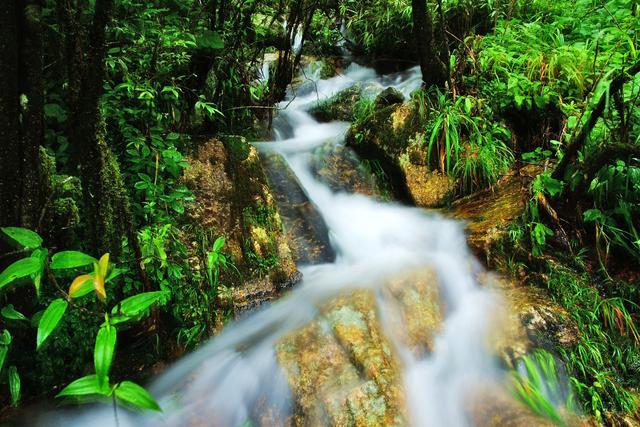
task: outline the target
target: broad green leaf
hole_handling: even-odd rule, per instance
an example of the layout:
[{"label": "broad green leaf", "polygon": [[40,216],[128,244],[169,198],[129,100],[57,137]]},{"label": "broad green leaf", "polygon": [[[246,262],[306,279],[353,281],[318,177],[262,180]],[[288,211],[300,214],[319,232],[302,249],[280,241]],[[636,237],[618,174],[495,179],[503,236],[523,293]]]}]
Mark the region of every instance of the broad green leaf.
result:
[{"label": "broad green leaf", "polygon": [[94,364],[99,387],[103,387],[106,383],[108,386],[108,376],[115,349],[117,334],[116,328],[107,323],[102,326],[99,330],[96,339],[94,351]]},{"label": "broad green leaf", "polygon": [[0,229],[5,233],[5,234],[25,248],[28,249],[34,249],[39,247],[42,245],[43,239],[36,233],[30,230],[25,228],[15,227],[4,227]]},{"label": "broad green leaf", "polygon": [[105,279],[105,283],[107,283],[124,273],[128,271],[128,269],[124,268],[112,268],[108,275]]},{"label": "broad green leaf", "polygon": [[56,395],[56,397],[64,397],[83,396],[100,394],[101,395],[110,395],[110,387],[99,387],[96,375],[90,375],[78,379],[66,386],[61,392]]},{"label": "broad green leaf", "polygon": [[39,261],[40,265],[39,271],[33,274],[32,277],[36,290],[37,295],[39,298],[40,293],[42,278],[44,275],[44,271],[48,254],[47,250],[43,248],[35,249],[31,256]]},{"label": "broad green leaf", "polygon": [[219,252],[221,250],[225,243],[225,239],[224,236],[219,236],[214,243],[213,247],[213,251],[215,252]]},{"label": "broad green leaf", "polygon": [[10,304],[6,306],[0,311],[0,313],[4,318],[11,320],[15,320],[26,321],[29,320],[21,313],[16,310],[12,304]]},{"label": "broad green leaf", "polygon": [[140,408],[158,411],[162,411],[159,405],[150,393],[144,388],[130,381],[122,381],[115,389],[115,394],[117,398],[125,402]]},{"label": "broad green leaf", "polygon": [[1,335],[0,336],[0,345],[4,345],[8,346],[12,341],[12,337],[9,331],[5,329]]},{"label": "broad green leaf", "polygon": [[604,215],[600,210],[596,209],[588,209],[590,210],[586,210],[583,214],[583,217],[585,222],[593,222],[598,221],[603,222]]},{"label": "broad green leaf", "polygon": [[209,30],[205,30],[201,36],[197,40],[197,44],[199,48],[206,49],[220,49],[224,48],[224,42],[221,37],[219,33],[214,31]]},{"label": "broad green leaf", "polygon": [[78,251],[63,251],[53,255],[51,261],[50,267],[53,269],[67,269],[81,267],[92,264],[98,260],[91,256]]},{"label": "broad green leaf", "polygon": [[93,275],[88,274],[84,275],[81,275],[75,278],[70,286],[69,291],[69,296],[72,298],[78,298],[88,294],[94,289],[93,282]]},{"label": "broad green leaf", "polygon": [[16,366],[11,366],[8,371],[9,387],[11,399],[12,406],[17,406],[20,399],[21,389],[21,384],[20,377],[17,370]]},{"label": "broad green leaf", "polygon": [[47,308],[40,319],[38,326],[36,348],[39,349],[42,344],[53,331],[59,323],[63,316],[68,306],[68,302],[63,299],[56,299]]},{"label": "broad green leaf", "polygon": [[2,369],[8,353],[9,347],[5,345],[0,345],[0,370]]},{"label": "broad green leaf", "polygon": [[20,278],[27,277],[39,271],[40,269],[40,260],[30,257],[28,258],[24,258],[15,262],[5,269],[0,275],[0,288],[5,286]]},{"label": "broad green leaf", "polygon": [[114,314],[121,313],[127,316],[134,317],[142,313],[148,309],[154,304],[158,302],[166,294],[162,291],[158,291],[152,292],[143,293],[127,298],[113,308],[112,313]]}]

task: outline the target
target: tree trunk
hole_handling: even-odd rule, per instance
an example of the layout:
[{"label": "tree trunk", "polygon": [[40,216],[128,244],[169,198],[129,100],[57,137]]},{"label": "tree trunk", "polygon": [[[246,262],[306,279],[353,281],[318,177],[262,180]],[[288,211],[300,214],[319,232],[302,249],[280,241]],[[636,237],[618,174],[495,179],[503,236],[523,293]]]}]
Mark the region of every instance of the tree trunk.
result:
[{"label": "tree trunk", "polygon": [[[122,181],[116,162],[102,137],[104,134],[100,112],[100,101],[103,91],[103,83],[105,75],[106,28],[111,16],[114,4],[113,0],[97,0],[92,24],[89,33],[86,53],[80,58],[75,58],[73,62],[83,64],[80,79],[80,90],[75,105],[70,105],[73,115],[69,129],[69,137],[75,162],[79,166],[83,189],[83,197],[89,232],[88,240],[93,250],[98,254],[109,252],[116,256],[119,252],[121,240],[126,228],[120,214],[123,201],[122,188]],[[79,40],[71,40],[67,45],[75,46]],[[71,99],[75,98],[72,92]]]},{"label": "tree trunk", "polygon": [[21,165],[22,191],[20,203],[20,225],[33,229],[37,228],[41,211],[44,207],[44,201],[43,186],[40,177],[41,164],[40,155],[40,147],[44,142],[44,120],[43,46],[41,17],[42,11],[42,0],[26,0],[24,8],[21,14],[20,49],[19,73],[22,77],[21,92],[25,96],[26,106],[23,110],[21,127],[22,153]]},{"label": "tree trunk", "polygon": [[18,72],[18,66],[17,9],[15,0],[3,0],[0,4],[0,77],[0,130],[0,226],[17,225],[19,221],[19,214],[18,210],[21,188],[21,180],[17,171],[21,161],[20,137],[19,133],[20,125],[19,119],[20,111],[20,100]]},{"label": "tree trunk", "polygon": [[448,79],[446,69],[440,59],[440,49],[437,48],[436,37],[434,30],[432,14],[426,9],[426,0],[412,0],[412,7],[413,29],[416,48],[418,54],[422,76],[425,87],[435,86],[444,87]]}]

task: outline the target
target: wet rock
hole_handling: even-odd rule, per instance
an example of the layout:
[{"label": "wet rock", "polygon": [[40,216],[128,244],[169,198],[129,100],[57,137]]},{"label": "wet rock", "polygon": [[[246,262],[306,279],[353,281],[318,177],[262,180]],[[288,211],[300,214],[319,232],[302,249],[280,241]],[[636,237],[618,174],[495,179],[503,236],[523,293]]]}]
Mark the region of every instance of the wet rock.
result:
[{"label": "wet rock", "polygon": [[352,86],[339,92],[328,99],[319,102],[309,109],[309,113],[320,122],[341,121],[353,121],[355,118],[355,104],[362,99],[373,98],[379,92],[381,88],[378,84],[370,83],[357,83]]},{"label": "wet rock", "polygon": [[[517,281],[503,277],[485,275],[480,281],[488,286],[495,286],[504,299],[506,308],[497,333],[493,336],[494,346],[507,366],[513,368],[516,360],[538,347],[553,350],[559,346],[568,348],[576,344],[580,336],[577,327],[567,312],[558,304],[552,301],[547,292],[543,289],[522,284]],[[480,256],[486,259],[489,265],[494,264],[494,249],[502,239],[508,238],[509,225],[523,214],[528,197],[528,186],[539,170],[534,166],[527,166],[519,170],[514,171],[500,180],[493,188],[454,202],[450,214],[454,217],[466,221],[467,239],[470,246]]]},{"label": "wet rock", "polygon": [[[298,406],[296,425],[369,426],[394,426],[406,425],[400,362],[394,350],[394,345],[387,337],[392,336],[419,353],[432,347],[434,337],[442,320],[435,276],[429,271],[419,271],[390,281],[383,289],[385,305],[391,311],[381,316],[374,290],[363,289],[345,293],[334,298],[321,307],[319,317],[309,325],[285,337],[277,347],[277,355]],[[380,323],[384,317],[386,324]]]},{"label": "wet rock", "polygon": [[381,193],[377,186],[376,180],[372,174],[365,170],[359,159],[351,149],[341,144],[337,144],[332,141],[318,148],[313,154],[312,165],[312,170],[319,180],[325,183],[334,191],[345,191],[349,193],[356,193],[371,196],[379,196]]},{"label": "wet rock", "polygon": [[280,290],[288,286],[298,275],[291,251],[283,232],[281,220],[256,150],[242,138],[234,138],[223,142],[214,138],[209,139],[203,138],[194,154],[189,160],[191,167],[185,171],[183,179],[185,184],[196,196],[197,202],[188,208],[187,215],[204,230],[210,230],[215,235],[224,235],[226,239],[225,252],[231,256],[237,268],[242,272],[247,284],[244,289],[232,290],[234,305],[238,311],[261,304],[277,296]]},{"label": "wet rock", "polygon": [[479,427],[522,427],[537,426],[552,427],[556,425],[552,422],[536,415],[528,408],[501,390],[487,387],[483,390],[479,389],[474,394],[475,398],[470,401],[467,410],[472,425]]},{"label": "wet rock", "polygon": [[493,346],[507,367],[514,369],[518,360],[535,349],[541,347],[554,352],[558,347],[569,348],[577,344],[580,334],[577,326],[567,311],[558,304],[552,301],[544,289],[519,284],[515,281],[500,277],[492,276],[491,279],[483,278],[481,282],[497,288],[506,303],[502,316],[492,337]]},{"label": "wet rock", "polygon": [[412,102],[377,107],[372,115],[362,123],[354,125],[349,129],[346,137],[347,143],[364,159],[378,161],[390,179],[393,191],[397,197],[421,207],[438,207],[444,205],[451,197],[455,183],[449,178],[436,171],[426,163],[427,156],[423,120],[419,118],[416,106]]},{"label": "wet rock", "polygon": [[293,257],[298,264],[315,264],[331,262],[335,259],[335,254],[330,243],[328,229],[324,220],[313,204],[308,198],[294,174],[289,168],[286,162],[279,154],[265,154],[263,160],[267,176],[275,194],[275,198],[292,252]]},{"label": "wet rock", "polygon": [[484,256],[489,264],[492,264],[493,246],[507,235],[509,225],[523,214],[529,195],[528,189],[531,182],[540,171],[540,167],[533,165],[528,165],[522,168],[512,171],[497,182],[492,188],[455,201],[452,207],[451,216],[466,221],[468,234],[468,242],[477,254]]},{"label": "wet rock", "polygon": [[382,108],[396,104],[403,103],[404,101],[404,95],[399,91],[393,87],[389,87],[383,91],[376,97],[375,104],[375,108]]},{"label": "wet rock", "polygon": [[424,207],[435,207],[443,205],[446,201],[452,197],[452,194],[454,182],[451,178],[437,171],[431,171],[425,166],[408,163],[403,168],[406,179],[406,184],[413,200],[416,205]]}]

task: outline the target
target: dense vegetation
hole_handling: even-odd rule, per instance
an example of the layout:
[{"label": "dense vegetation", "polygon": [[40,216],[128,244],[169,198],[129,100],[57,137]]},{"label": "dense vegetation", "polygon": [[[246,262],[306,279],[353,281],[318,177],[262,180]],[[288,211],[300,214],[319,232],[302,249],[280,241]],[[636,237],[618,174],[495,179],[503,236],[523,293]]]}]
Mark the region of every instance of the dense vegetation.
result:
[{"label": "dense vegetation", "polygon": [[[640,3],[634,0],[435,0],[207,0],[63,0],[4,0],[0,6],[0,218],[3,238],[0,244],[0,405],[16,405],[58,395],[82,400],[98,395],[128,405],[158,409],[152,397],[132,380],[142,380],[156,361],[171,360],[198,345],[232,316],[223,292],[256,272],[269,272],[277,261],[246,250],[251,267],[235,266],[219,230],[207,229],[186,214],[197,201],[183,179],[190,155],[198,149],[197,134],[233,140],[237,134],[250,138],[263,134],[306,56],[336,57],[346,49],[358,60],[384,70],[420,65],[425,85],[411,96],[421,137],[412,142],[426,147],[426,164],[455,181],[455,197],[493,187],[505,174],[526,164],[537,165],[525,214],[510,229],[497,264],[532,285],[546,287],[580,327],[580,341],[573,349],[547,348],[565,363],[581,410],[602,422],[636,411],[640,381],[640,274]],[[377,112],[372,100],[362,99],[353,107],[354,123],[364,123]],[[535,399],[535,384],[524,384],[533,405],[556,421],[556,411]],[[265,53],[275,58],[266,77],[262,73]],[[243,213],[255,219],[266,214],[261,210]],[[136,363],[117,363],[128,354]]]}]

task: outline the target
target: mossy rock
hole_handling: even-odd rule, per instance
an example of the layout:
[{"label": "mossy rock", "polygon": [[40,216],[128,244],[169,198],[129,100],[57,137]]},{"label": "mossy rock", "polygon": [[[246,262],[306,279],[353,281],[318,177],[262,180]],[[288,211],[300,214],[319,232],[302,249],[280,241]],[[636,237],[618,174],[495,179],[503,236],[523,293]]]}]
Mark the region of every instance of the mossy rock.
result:
[{"label": "mossy rock", "polygon": [[191,167],[184,171],[183,183],[196,195],[196,203],[188,207],[187,215],[201,228],[226,237],[225,252],[229,255],[242,275],[244,283],[249,283],[254,290],[246,292],[234,292],[234,306],[241,309],[255,307],[278,296],[279,292],[300,279],[283,231],[282,222],[272,194],[268,184],[256,149],[247,142],[244,137],[227,137],[224,142],[214,138],[204,140],[189,160]]},{"label": "mossy rock", "polygon": [[[392,189],[397,197],[421,207],[439,207],[444,205],[451,199],[455,183],[452,179],[433,170],[426,162],[427,156],[426,137],[424,133],[424,121],[420,116],[414,102],[400,103],[384,106],[385,102],[381,100],[371,115],[361,122],[353,125],[347,133],[346,142],[364,159],[377,161],[390,179]],[[393,95],[389,94],[388,102],[393,102]]]},{"label": "mossy rock", "polygon": [[352,86],[339,92],[327,99],[319,102],[310,109],[309,113],[320,122],[341,121],[346,121],[350,122],[355,120],[355,108],[356,103],[363,99],[373,99],[381,88],[379,85],[372,83],[365,84],[361,83],[357,83]]},{"label": "mossy rock", "polygon": [[390,87],[380,93],[376,98],[375,102],[375,106],[377,109],[382,108],[393,105],[403,103],[404,101],[404,96],[401,92],[394,88]]},{"label": "mossy rock", "polygon": [[416,272],[389,281],[381,288],[384,295],[402,307],[399,315],[403,320],[401,325],[392,322],[383,327],[377,305],[375,291],[365,289],[346,291],[321,306],[319,317],[304,327],[283,338],[276,348],[277,357],[289,384],[298,408],[297,425],[384,426],[406,426],[401,364],[386,334],[391,333],[418,355],[432,348],[434,337],[440,327],[442,316],[438,287],[434,274],[430,270]]}]

